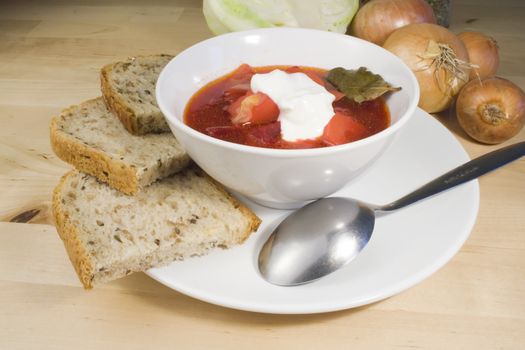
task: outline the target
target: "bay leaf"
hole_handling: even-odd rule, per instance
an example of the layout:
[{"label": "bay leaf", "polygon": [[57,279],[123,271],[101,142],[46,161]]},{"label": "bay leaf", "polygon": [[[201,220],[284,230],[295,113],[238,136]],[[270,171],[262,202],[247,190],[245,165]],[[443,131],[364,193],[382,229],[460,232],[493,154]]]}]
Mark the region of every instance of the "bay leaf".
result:
[{"label": "bay leaf", "polygon": [[337,67],[328,72],[327,80],[341,92],[345,94],[348,98],[353,100],[359,103],[375,99],[390,91],[398,91],[402,89],[399,87],[394,87],[385,81],[380,75],[372,73],[365,67],[361,67],[356,70],[348,70],[341,67]]}]

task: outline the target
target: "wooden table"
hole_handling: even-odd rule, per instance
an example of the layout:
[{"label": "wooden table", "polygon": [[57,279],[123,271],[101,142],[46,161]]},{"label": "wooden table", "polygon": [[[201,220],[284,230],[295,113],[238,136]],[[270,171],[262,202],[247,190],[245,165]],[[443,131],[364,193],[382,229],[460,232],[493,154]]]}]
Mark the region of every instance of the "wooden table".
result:
[{"label": "wooden table", "polygon": [[[86,292],[81,287],[51,221],[50,198],[53,187],[69,166],[53,155],[48,140],[48,122],[62,108],[99,95],[98,70],[104,64],[133,55],[164,52],[176,54],[188,46],[211,36],[204,22],[199,1],[115,1],[110,4],[102,0],[69,2],[58,0],[42,3],[1,2],[0,8],[0,222],[0,349],[86,349],[119,348],[135,349],[190,348],[216,349],[249,348],[335,348],[372,349],[403,348],[446,349],[525,349],[525,158],[480,179],[481,199],[478,219],[470,238],[458,254],[443,268],[422,283],[387,300],[356,309],[326,314],[294,316],[257,314],[232,310],[198,301],[167,288],[143,274],[137,274]],[[466,29],[479,30],[496,37],[500,45],[501,63],[499,74],[525,89],[525,3],[520,0],[454,0],[452,28],[456,32]],[[452,112],[437,117],[460,141],[472,158],[498,147],[476,144],[459,129]],[[505,144],[525,140],[523,131]]]}]

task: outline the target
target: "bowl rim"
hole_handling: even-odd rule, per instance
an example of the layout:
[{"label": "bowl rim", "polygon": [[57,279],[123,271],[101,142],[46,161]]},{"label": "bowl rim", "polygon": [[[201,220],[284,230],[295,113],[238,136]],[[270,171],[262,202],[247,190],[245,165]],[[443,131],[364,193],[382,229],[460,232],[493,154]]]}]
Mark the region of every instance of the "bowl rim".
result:
[{"label": "bowl rim", "polygon": [[[378,45],[350,35],[308,28],[299,28],[280,27],[276,28],[262,28],[228,33],[206,39],[186,48],[168,62],[159,75],[156,85],[155,91],[157,103],[166,120],[178,130],[205,143],[211,144],[218,147],[250,154],[280,158],[294,158],[336,154],[340,152],[344,152],[363,147],[378,140],[386,138],[395,133],[407,123],[414,114],[419,101],[420,91],[419,85],[414,73],[400,58]],[[384,53],[399,64],[406,73],[414,89],[414,97],[409,102],[407,109],[395,123],[390,125],[385,129],[375,134],[359,140],[344,144],[317,148],[293,149],[281,149],[267,148],[234,143],[209,136],[186,125],[183,120],[176,117],[163,99],[163,93],[160,88],[167,77],[170,66],[174,64],[179,56],[190,55],[191,51],[219,40],[223,40],[229,37],[243,37],[257,35],[263,35],[269,32],[283,32],[281,31],[295,32],[299,35],[306,35],[312,32],[322,35],[343,37],[347,40],[358,41],[367,45],[372,45],[384,51]],[[216,76],[205,84],[221,77],[223,74]],[[192,96],[200,90],[198,89],[192,92]]]}]

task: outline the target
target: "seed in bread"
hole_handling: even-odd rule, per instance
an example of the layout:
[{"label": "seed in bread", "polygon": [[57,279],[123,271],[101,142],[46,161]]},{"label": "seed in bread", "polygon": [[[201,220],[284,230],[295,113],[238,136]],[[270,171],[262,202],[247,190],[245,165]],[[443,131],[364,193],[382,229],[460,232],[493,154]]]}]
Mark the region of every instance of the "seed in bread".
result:
[{"label": "seed in bread", "polygon": [[151,56],[140,56],[131,58],[126,61],[118,62],[104,66],[101,71],[101,88],[103,97],[109,109],[115,113],[129,132],[135,135],[140,135],[151,133],[169,132],[170,130],[156,102],[155,91],[156,82],[163,67],[174,57],[169,55],[153,55]]},{"label": "seed in bread", "polygon": [[54,191],[52,207],[57,229],[80,280],[85,288],[119,278],[134,272],[168,264],[174,261],[202,255],[217,247],[228,248],[241,243],[258,228],[261,220],[247,208],[231,196],[218,184],[197,168],[192,166],[173,176],[157,182],[146,188],[135,196],[127,196],[98,181],[93,177],[74,170],[64,176]]},{"label": "seed in bread", "polygon": [[159,179],[163,178],[183,169],[190,161],[189,157],[179,144],[175,137],[170,133],[135,136],[128,133],[116,117],[107,108],[100,97],[66,109],[58,116],[52,119],[50,134],[52,148],[59,158],[73,165],[78,169],[93,176],[115,188],[127,194],[135,194],[142,188]]}]

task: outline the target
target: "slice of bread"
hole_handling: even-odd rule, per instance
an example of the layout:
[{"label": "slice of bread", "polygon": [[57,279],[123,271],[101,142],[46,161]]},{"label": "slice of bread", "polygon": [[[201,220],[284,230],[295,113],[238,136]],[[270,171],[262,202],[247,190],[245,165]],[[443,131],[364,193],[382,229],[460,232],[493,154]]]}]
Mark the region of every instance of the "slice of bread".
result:
[{"label": "slice of bread", "polygon": [[197,167],[192,166],[175,175],[155,183],[134,196],[127,196],[98,181],[93,177],[74,170],[64,176],[54,191],[52,208],[58,231],[78,275],[85,288],[125,276],[133,272],[142,271],[152,267],[165,265],[177,260],[203,255],[215,247],[228,248],[241,243],[258,228],[261,219],[235,199]]},{"label": "slice of bread", "polygon": [[52,119],[50,130],[50,136],[52,148],[59,158],[73,165],[78,169],[93,176],[115,188],[127,194],[136,194],[139,190],[159,179],[163,178],[183,169],[191,160],[171,133],[157,134],[150,134],[142,136],[133,136],[127,132],[117,118],[106,107],[101,97],[66,109],[58,116]]},{"label": "slice of bread", "polygon": [[151,133],[169,132],[169,128],[156,102],[155,91],[156,82],[163,67],[174,57],[169,55],[154,55],[152,56],[142,56],[131,58],[126,61],[109,64],[103,67],[101,71],[101,88],[104,99],[109,109],[115,113],[129,132],[135,135],[140,135]]}]

